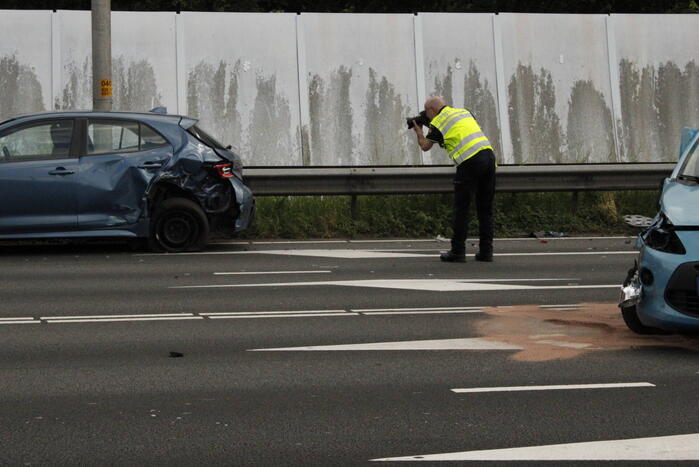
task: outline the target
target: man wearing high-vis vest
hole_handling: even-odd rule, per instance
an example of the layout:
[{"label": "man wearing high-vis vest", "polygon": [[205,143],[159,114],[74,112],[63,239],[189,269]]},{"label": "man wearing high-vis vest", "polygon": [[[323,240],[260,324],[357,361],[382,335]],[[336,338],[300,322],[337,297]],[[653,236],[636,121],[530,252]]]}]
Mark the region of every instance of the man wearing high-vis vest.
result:
[{"label": "man wearing high-vis vest", "polygon": [[428,98],[424,105],[425,113],[430,122],[429,132],[425,138],[421,125],[414,123],[412,127],[416,134],[418,144],[423,151],[429,151],[435,142],[445,149],[456,166],[454,182],[453,235],[451,241],[451,250],[440,255],[441,261],[454,262],[466,262],[465,251],[471,193],[475,194],[480,239],[479,250],[475,256],[476,260],[489,262],[493,260],[493,222],[492,207],[495,189],[495,174],[496,162],[492,147],[470,110],[448,107],[443,98],[438,96]]}]

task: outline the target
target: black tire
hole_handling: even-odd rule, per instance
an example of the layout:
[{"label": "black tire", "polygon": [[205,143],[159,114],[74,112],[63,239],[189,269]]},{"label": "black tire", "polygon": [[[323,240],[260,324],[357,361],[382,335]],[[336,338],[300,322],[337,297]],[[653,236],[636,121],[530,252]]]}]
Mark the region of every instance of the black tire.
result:
[{"label": "black tire", "polygon": [[643,335],[664,334],[669,334],[669,332],[653,327],[647,326],[641,323],[635,306],[631,306],[629,307],[621,308],[621,311],[623,319],[628,328],[635,333]]},{"label": "black tire", "polygon": [[199,251],[205,247],[209,238],[209,224],[206,215],[198,204],[188,199],[182,198],[170,198],[163,201],[156,209],[153,218],[150,240],[151,248],[156,251],[176,252],[191,251]]}]

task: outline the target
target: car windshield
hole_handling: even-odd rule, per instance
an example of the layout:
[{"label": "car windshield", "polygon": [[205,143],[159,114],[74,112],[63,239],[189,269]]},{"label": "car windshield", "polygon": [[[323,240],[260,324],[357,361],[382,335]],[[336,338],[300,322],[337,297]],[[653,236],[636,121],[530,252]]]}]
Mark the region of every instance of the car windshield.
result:
[{"label": "car windshield", "polygon": [[186,130],[191,134],[206,145],[215,149],[226,149],[224,146],[211,136],[200,128],[195,125]]},{"label": "car windshield", "polygon": [[692,149],[688,155],[685,165],[680,173],[680,177],[683,177],[695,179],[699,178],[699,142],[694,144]]}]

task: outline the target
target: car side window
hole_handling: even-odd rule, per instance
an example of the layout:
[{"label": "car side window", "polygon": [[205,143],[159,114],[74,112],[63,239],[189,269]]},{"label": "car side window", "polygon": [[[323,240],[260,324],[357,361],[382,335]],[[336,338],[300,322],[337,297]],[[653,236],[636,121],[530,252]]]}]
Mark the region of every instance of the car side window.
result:
[{"label": "car side window", "polygon": [[95,154],[118,153],[139,151],[139,123],[131,121],[96,121],[88,120],[87,133],[88,141],[86,154],[90,155]]},{"label": "car side window", "polygon": [[89,120],[87,128],[87,144],[86,155],[113,153],[121,153],[148,150],[155,147],[167,144],[166,140],[148,126],[134,121],[105,121]]},{"label": "car side window", "polygon": [[140,138],[141,150],[146,150],[167,144],[167,141],[159,134],[145,124],[140,124]]},{"label": "car side window", "polygon": [[73,120],[61,120],[43,121],[39,123],[23,127],[0,136],[0,162],[13,162],[29,160],[57,159],[70,157],[70,151],[73,133]]}]

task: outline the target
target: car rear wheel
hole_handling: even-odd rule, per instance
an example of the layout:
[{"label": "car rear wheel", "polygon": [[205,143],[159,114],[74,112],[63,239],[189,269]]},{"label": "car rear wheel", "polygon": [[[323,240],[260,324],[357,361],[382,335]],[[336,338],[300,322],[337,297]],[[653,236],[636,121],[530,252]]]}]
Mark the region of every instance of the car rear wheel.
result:
[{"label": "car rear wheel", "polygon": [[621,309],[622,316],[625,323],[630,330],[638,334],[644,335],[657,334],[668,334],[668,332],[654,327],[650,327],[642,324],[638,316],[636,306],[631,306],[622,308]]},{"label": "car rear wheel", "polygon": [[156,209],[153,220],[151,236],[151,244],[154,250],[170,252],[195,251],[203,249],[208,242],[209,234],[209,225],[207,217],[199,205],[189,199],[181,198],[169,198],[162,202]]}]

